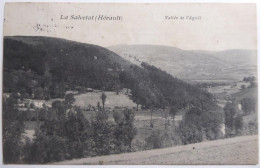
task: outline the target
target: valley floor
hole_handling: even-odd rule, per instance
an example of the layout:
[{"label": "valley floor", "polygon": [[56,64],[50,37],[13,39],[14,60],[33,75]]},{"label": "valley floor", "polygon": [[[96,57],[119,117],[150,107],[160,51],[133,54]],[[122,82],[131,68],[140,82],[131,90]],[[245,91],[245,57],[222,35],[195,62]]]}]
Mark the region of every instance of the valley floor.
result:
[{"label": "valley floor", "polygon": [[216,165],[223,164],[233,165],[246,164],[258,164],[258,135],[254,135],[252,136],[244,136],[232,138],[213,141],[203,142],[195,144],[191,144],[183,146],[172,147],[168,148],[145,151],[129,153],[120,154],[116,155],[103,156],[70,160],[59,162],[53,163],[51,164],[64,165],[70,164],[75,165],[85,164],[88,165],[96,164],[115,165],[146,165],[150,164],[159,165],[165,165],[172,164],[179,165],[202,164],[212,164]]}]

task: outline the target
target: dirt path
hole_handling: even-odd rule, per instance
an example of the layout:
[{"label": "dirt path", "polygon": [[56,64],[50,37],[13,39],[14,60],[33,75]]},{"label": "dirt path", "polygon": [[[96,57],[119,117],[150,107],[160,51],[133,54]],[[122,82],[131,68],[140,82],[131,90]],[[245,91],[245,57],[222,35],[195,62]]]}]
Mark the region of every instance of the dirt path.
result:
[{"label": "dirt path", "polygon": [[60,164],[64,165],[69,164],[98,164],[121,165],[130,164],[134,165],[155,164],[159,165],[164,164],[184,164],[188,165],[193,164],[230,164],[234,165],[239,164],[258,164],[258,135],[253,136],[245,136],[233,138],[199,143],[182,146],[173,147],[161,149],[129,153],[97,157],[71,160],[53,163],[54,164]]}]

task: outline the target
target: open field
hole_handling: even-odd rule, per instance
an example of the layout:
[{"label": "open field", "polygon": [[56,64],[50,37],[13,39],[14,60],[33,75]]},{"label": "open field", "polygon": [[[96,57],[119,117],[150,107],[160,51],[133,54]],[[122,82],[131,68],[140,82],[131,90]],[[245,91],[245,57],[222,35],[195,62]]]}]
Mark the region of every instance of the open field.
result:
[{"label": "open field", "polygon": [[[218,105],[223,108],[227,102],[227,100],[235,99],[236,101],[240,101],[242,98],[247,97],[252,97],[257,98],[257,88],[248,88],[250,85],[250,83],[242,81],[239,81],[238,83],[237,81],[235,86],[231,84],[220,86],[218,86],[207,88],[207,91],[213,94],[216,98],[218,102]],[[242,90],[241,89],[242,84],[243,86],[244,84],[246,88]]]},{"label": "open field", "polygon": [[229,85],[219,86],[208,88],[208,91],[213,94],[217,93],[221,93],[225,92],[228,95],[239,92],[241,88],[242,85],[245,85],[247,88],[250,84],[247,82],[238,82],[237,81],[236,86]]},{"label": "open field", "polygon": [[248,88],[236,93],[232,94],[231,96],[237,99],[235,100],[238,101],[239,101],[244,98],[249,98],[251,97],[257,99],[258,94],[257,91],[257,87],[253,88]]},{"label": "open field", "polygon": [[120,165],[131,164],[135,165],[156,164],[162,164],[166,165],[171,164],[181,165],[198,164],[216,164],[214,165],[223,164],[233,165],[246,164],[258,164],[258,138],[257,134],[252,136],[243,136],[234,138],[211,141],[194,144],[190,144],[185,146],[180,146],[168,148],[137,152],[106,156],[102,156],[98,157],[77,159],[64,161],[53,163],[59,165],[73,164],[77,165],[82,164],[90,165],[95,164],[106,164],[111,165],[115,164]]},{"label": "open field", "polygon": [[[131,108],[136,107],[136,105],[132,100],[131,101],[127,95],[119,93],[118,95],[114,92],[105,92],[105,93],[107,97],[105,104],[105,107],[109,107],[111,108],[117,106],[122,106]],[[76,101],[75,101],[74,105],[79,106],[83,108],[88,106],[89,105],[96,107],[98,102],[100,102],[100,106],[102,106],[102,102],[100,98],[100,97],[102,93],[100,92],[97,93],[93,92],[90,92],[82,94],[78,95],[75,95],[75,97]]]}]

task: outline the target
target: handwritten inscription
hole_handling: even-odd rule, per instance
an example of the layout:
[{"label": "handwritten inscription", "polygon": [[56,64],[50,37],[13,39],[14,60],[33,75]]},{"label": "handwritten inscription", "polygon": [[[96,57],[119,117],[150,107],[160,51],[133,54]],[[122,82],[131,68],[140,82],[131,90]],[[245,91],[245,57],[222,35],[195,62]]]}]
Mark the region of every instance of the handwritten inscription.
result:
[{"label": "handwritten inscription", "polygon": [[55,31],[59,28],[72,29],[75,27],[71,25],[61,26],[59,26],[55,24],[37,24],[33,26],[34,30],[38,32],[57,32]]}]

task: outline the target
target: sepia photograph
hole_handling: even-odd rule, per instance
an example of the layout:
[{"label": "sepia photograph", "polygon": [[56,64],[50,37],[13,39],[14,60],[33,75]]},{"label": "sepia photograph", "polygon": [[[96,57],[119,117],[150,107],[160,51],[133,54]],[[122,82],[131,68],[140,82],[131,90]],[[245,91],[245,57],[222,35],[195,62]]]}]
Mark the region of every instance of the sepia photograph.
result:
[{"label": "sepia photograph", "polygon": [[259,161],[258,130],[258,89],[257,36],[257,3],[89,3],[49,2],[6,2],[4,6],[3,27],[2,102],[2,164],[10,165],[257,165]]}]

